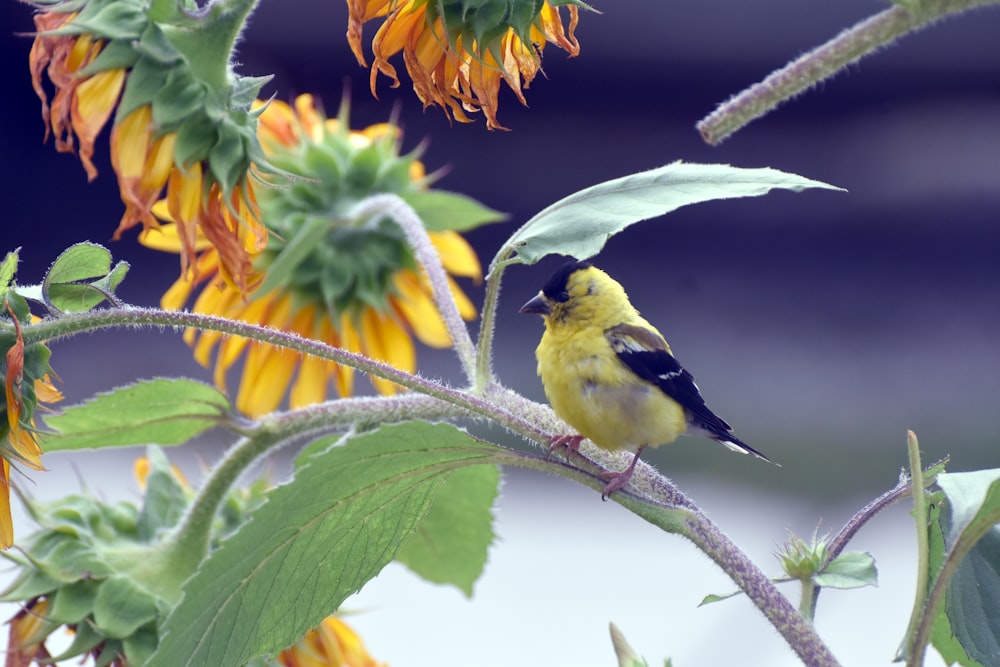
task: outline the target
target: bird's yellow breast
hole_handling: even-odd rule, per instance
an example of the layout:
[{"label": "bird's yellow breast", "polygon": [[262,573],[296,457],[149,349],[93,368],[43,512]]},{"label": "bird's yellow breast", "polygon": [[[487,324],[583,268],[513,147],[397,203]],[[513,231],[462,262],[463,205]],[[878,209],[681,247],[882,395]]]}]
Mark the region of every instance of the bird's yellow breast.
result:
[{"label": "bird's yellow breast", "polygon": [[686,419],[682,408],[655,386],[641,379],[620,361],[601,330],[589,327],[573,332],[562,330],[554,333],[548,327],[537,350],[538,373],[542,380],[547,398],[555,412],[582,435],[604,449],[634,451],[643,446],[655,446],[670,443],[686,430]]}]

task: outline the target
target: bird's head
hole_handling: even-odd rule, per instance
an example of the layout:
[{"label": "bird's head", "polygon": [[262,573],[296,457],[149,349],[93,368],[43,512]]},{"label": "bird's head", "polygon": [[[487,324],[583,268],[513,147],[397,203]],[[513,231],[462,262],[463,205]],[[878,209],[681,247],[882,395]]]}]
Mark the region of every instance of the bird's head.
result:
[{"label": "bird's head", "polygon": [[585,261],[573,261],[562,266],[552,275],[538,294],[522,306],[519,313],[533,313],[542,315],[548,327],[568,323],[587,324],[604,328],[621,322],[621,311],[630,309],[628,298],[622,287],[604,272]]}]

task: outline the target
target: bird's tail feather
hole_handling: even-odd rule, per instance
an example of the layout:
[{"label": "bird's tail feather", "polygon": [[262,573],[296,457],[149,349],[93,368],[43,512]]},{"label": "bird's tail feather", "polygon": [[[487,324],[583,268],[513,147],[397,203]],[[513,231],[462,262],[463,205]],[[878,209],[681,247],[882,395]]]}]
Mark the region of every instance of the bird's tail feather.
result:
[{"label": "bird's tail feather", "polygon": [[765,455],[732,435],[728,435],[726,438],[718,437],[713,437],[713,439],[731,450],[744,454],[751,454],[760,459],[779,467],[781,465],[775,462]]}]

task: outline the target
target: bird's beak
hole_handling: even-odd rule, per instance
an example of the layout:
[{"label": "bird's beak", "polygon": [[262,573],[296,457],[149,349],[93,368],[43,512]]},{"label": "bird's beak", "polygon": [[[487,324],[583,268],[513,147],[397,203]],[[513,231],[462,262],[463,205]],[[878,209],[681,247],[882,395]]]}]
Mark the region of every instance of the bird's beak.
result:
[{"label": "bird's beak", "polygon": [[540,291],[539,294],[534,297],[523,305],[518,312],[523,314],[532,313],[542,315],[547,315],[551,313],[550,308],[546,300]]}]

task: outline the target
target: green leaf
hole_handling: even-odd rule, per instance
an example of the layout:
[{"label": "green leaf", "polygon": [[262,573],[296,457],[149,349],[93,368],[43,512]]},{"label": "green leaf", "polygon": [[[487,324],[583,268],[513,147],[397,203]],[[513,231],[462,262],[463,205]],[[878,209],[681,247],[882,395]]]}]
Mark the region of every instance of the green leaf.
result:
[{"label": "green leaf", "polygon": [[842,554],[826,565],[820,573],[814,575],[813,580],[816,585],[829,588],[845,589],[877,585],[877,572],[874,559],[870,554],[862,552],[850,552]]},{"label": "green leaf", "polygon": [[945,608],[951,631],[969,657],[983,664],[996,664],[1000,658],[1000,622],[995,611],[1000,603],[1000,529],[996,525],[1000,518],[1000,469],[973,472],[941,474],[936,482],[947,498],[949,510],[945,541],[947,548],[944,565],[957,560],[959,564],[948,585]]},{"label": "green leaf", "polygon": [[225,396],[213,387],[193,380],[160,378],[135,383],[97,396],[81,404],[67,408],[59,414],[46,417],[46,425],[56,433],[44,433],[45,451],[54,451],[148,444],[177,445],[226,420],[229,414],[229,404]]},{"label": "green leaf", "polygon": [[19,260],[19,249],[6,253],[2,262],[0,262],[0,295],[2,295],[11,285],[15,276]]},{"label": "green leaf", "polygon": [[122,575],[115,575],[102,582],[94,601],[93,617],[96,627],[107,636],[120,639],[129,637],[139,628],[157,617],[156,597],[140,588],[129,577]]},{"label": "green leaf", "polygon": [[91,579],[86,579],[62,586],[53,595],[52,605],[46,614],[47,618],[60,624],[75,625],[79,623],[92,612],[96,594],[101,582]]},{"label": "green leaf", "polygon": [[718,594],[709,594],[704,597],[698,605],[699,607],[729,599],[742,594],[742,591],[737,590],[731,593],[722,595]]},{"label": "green leaf", "polygon": [[[490,267],[491,274],[500,262],[533,264],[549,254],[569,255],[583,261],[597,254],[609,238],[637,222],[665,214],[686,205],[712,200],[763,195],[776,188],[798,191],[807,188],[841,189],[828,184],[768,168],[746,169],[723,165],[685,163],[678,161],[659,168],[611,180],[592,186],[561,199],[535,215],[508,240]],[[513,258],[505,260],[513,251],[517,253]]]},{"label": "green leaf", "polygon": [[471,598],[474,584],[481,574],[486,563],[488,549],[494,538],[492,527],[492,507],[497,495],[500,478],[499,469],[489,466],[477,466],[455,471],[439,491],[429,512],[401,549],[397,559],[416,574],[433,583],[453,584]]},{"label": "green leaf", "polygon": [[506,219],[507,215],[487,207],[470,197],[456,193],[438,190],[404,193],[399,196],[411,206],[429,231],[441,231],[445,230],[466,231],[488,223],[498,222]]},{"label": "green leaf", "polygon": [[494,464],[503,456],[500,449],[478,440],[448,424],[416,422],[389,426],[348,439],[345,446],[332,446],[311,456],[296,472],[292,482],[274,489],[266,502],[241,529],[214,551],[185,585],[183,599],[165,621],[160,645],[147,667],[199,664],[221,667],[242,665],[256,656],[286,648],[319,623],[391,561],[426,514],[442,486],[457,468],[478,464]]},{"label": "green leaf", "polygon": [[62,312],[86,312],[110,296],[127,273],[129,266],[126,262],[120,262],[112,269],[110,252],[102,246],[84,242],[72,246],[63,252],[54,262],[45,276],[42,286],[45,301]]},{"label": "green leaf", "polygon": [[[930,641],[932,646],[937,650],[948,665],[958,664],[964,667],[983,667],[980,663],[969,657],[962,645],[952,631],[946,608],[947,604],[939,609],[933,623]],[[929,573],[935,573],[939,572],[945,557],[945,545],[940,519],[941,505],[944,501],[943,495],[939,492],[935,495],[942,496],[936,503],[932,500],[929,516]],[[933,584],[933,574],[928,584]]]}]

